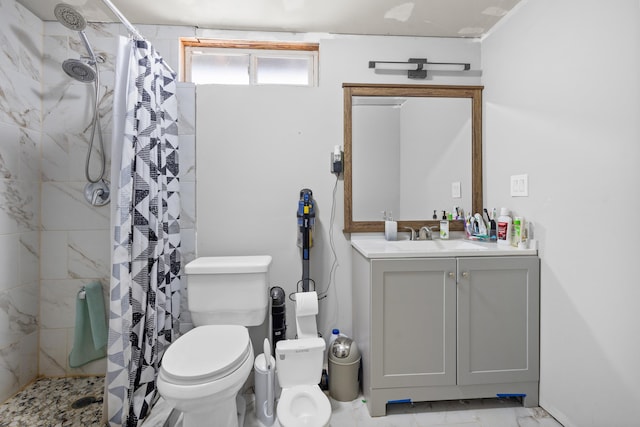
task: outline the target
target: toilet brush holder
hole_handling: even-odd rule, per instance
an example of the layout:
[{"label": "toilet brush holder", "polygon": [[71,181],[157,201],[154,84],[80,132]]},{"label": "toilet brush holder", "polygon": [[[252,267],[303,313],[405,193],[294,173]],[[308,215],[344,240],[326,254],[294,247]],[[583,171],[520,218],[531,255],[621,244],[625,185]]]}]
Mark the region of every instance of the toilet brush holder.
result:
[{"label": "toilet brush holder", "polygon": [[259,354],[256,358],[254,364],[255,398],[255,409],[257,418],[264,426],[272,426],[275,420],[274,411],[275,405],[275,360],[269,353],[270,365],[267,364],[265,354]]}]

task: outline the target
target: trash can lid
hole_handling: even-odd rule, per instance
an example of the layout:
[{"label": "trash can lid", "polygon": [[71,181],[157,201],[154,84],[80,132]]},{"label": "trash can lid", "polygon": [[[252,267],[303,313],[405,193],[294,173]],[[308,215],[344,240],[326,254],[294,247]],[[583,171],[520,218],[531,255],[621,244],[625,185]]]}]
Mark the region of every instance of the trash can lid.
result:
[{"label": "trash can lid", "polygon": [[331,346],[329,354],[329,359],[334,362],[341,364],[346,364],[358,361],[360,358],[360,353],[355,343],[350,337],[340,336],[335,339]]}]

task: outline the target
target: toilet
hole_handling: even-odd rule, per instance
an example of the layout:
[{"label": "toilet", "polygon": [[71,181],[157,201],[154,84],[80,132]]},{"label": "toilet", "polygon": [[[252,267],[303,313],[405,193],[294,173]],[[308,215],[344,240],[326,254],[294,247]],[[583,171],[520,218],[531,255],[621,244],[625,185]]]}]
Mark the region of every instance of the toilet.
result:
[{"label": "toilet", "polygon": [[318,312],[318,298],[316,292],[295,293],[295,308],[297,333],[298,339],[277,341],[276,346],[276,373],[282,392],[276,409],[277,417],[281,427],[321,427],[328,426],[331,415],[331,406],[327,397],[321,390],[317,384],[321,381],[325,343],[322,338],[318,338],[316,320],[315,318]]},{"label": "toilet", "polygon": [[325,343],[322,338],[303,338],[305,339],[286,340],[278,341],[276,345],[276,371],[279,383],[282,390],[276,411],[278,421],[282,427],[321,427],[328,426],[331,415],[331,404],[318,385],[321,379],[323,358]]},{"label": "toilet", "polygon": [[[176,340],[165,352],[157,379],[157,387],[160,394],[170,406],[182,412],[182,427],[224,426],[238,427],[238,418],[244,419],[244,408],[239,408],[237,398],[252,369],[254,361],[253,350],[247,327],[260,325],[265,321],[268,305],[268,276],[271,256],[238,256],[234,257],[203,257],[195,260],[185,266],[187,284],[188,306],[195,327]],[[243,400],[238,400],[243,407]]]}]

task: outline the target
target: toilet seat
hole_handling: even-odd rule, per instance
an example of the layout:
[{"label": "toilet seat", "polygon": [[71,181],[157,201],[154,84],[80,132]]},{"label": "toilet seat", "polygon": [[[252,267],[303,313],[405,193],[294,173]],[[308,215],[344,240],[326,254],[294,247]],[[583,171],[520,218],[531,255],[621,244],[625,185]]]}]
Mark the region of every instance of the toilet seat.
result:
[{"label": "toilet seat", "polygon": [[328,398],[320,389],[317,385],[301,385],[290,388],[283,389],[277,407],[277,417],[280,423],[284,427],[294,426],[317,427],[323,427],[328,425],[331,415],[331,405]]},{"label": "toilet seat", "polygon": [[165,379],[176,384],[200,384],[215,381],[230,374],[239,368],[251,353],[251,342],[246,327],[238,325],[206,325],[194,328],[176,340],[166,351],[162,360],[161,369]]}]

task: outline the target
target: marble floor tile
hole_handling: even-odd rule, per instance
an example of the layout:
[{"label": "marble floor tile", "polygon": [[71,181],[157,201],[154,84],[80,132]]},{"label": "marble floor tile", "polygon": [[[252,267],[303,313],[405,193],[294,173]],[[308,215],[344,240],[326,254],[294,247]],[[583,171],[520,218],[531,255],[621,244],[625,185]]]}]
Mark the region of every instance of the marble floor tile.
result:
[{"label": "marble floor tile", "polygon": [[[341,402],[331,399],[332,412],[331,427],[552,427],[563,427],[542,408],[523,408],[519,401],[509,400],[485,399],[437,402],[424,402],[413,404],[399,404],[388,407],[387,416],[374,418],[370,417],[364,401],[360,398],[350,402]],[[30,426],[100,426],[102,406],[103,377],[86,377],[78,378],[40,379],[0,406],[0,427]],[[179,414],[174,413],[166,402],[160,397],[147,419],[142,423],[142,427],[181,427],[181,420]],[[247,402],[247,410],[243,427],[265,427],[256,419],[253,394],[246,394],[245,398]],[[78,398],[87,396],[95,397],[99,400],[82,408],[75,409],[71,406]],[[277,420],[273,427],[279,427]]]},{"label": "marble floor tile", "polygon": [[[102,398],[104,383],[104,377],[83,377],[81,378],[43,378],[36,381],[7,401],[0,406],[0,427],[64,426],[75,427],[100,426],[102,411]],[[76,408],[72,405],[81,398],[87,397],[87,405]]]},{"label": "marble floor tile", "polygon": [[[331,399],[332,413],[330,425],[334,427],[535,427],[563,427],[542,408],[524,408],[520,402],[511,400],[483,399],[437,402],[423,402],[412,404],[399,404],[388,407],[387,416],[374,418],[370,417],[364,401],[360,398],[350,402],[341,402]],[[171,409],[161,397],[141,427],[182,427],[178,414],[171,414]],[[243,427],[265,427],[256,417],[253,398],[253,394],[246,394],[245,398],[247,402],[247,410]],[[277,420],[273,427],[279,427]]]}]

